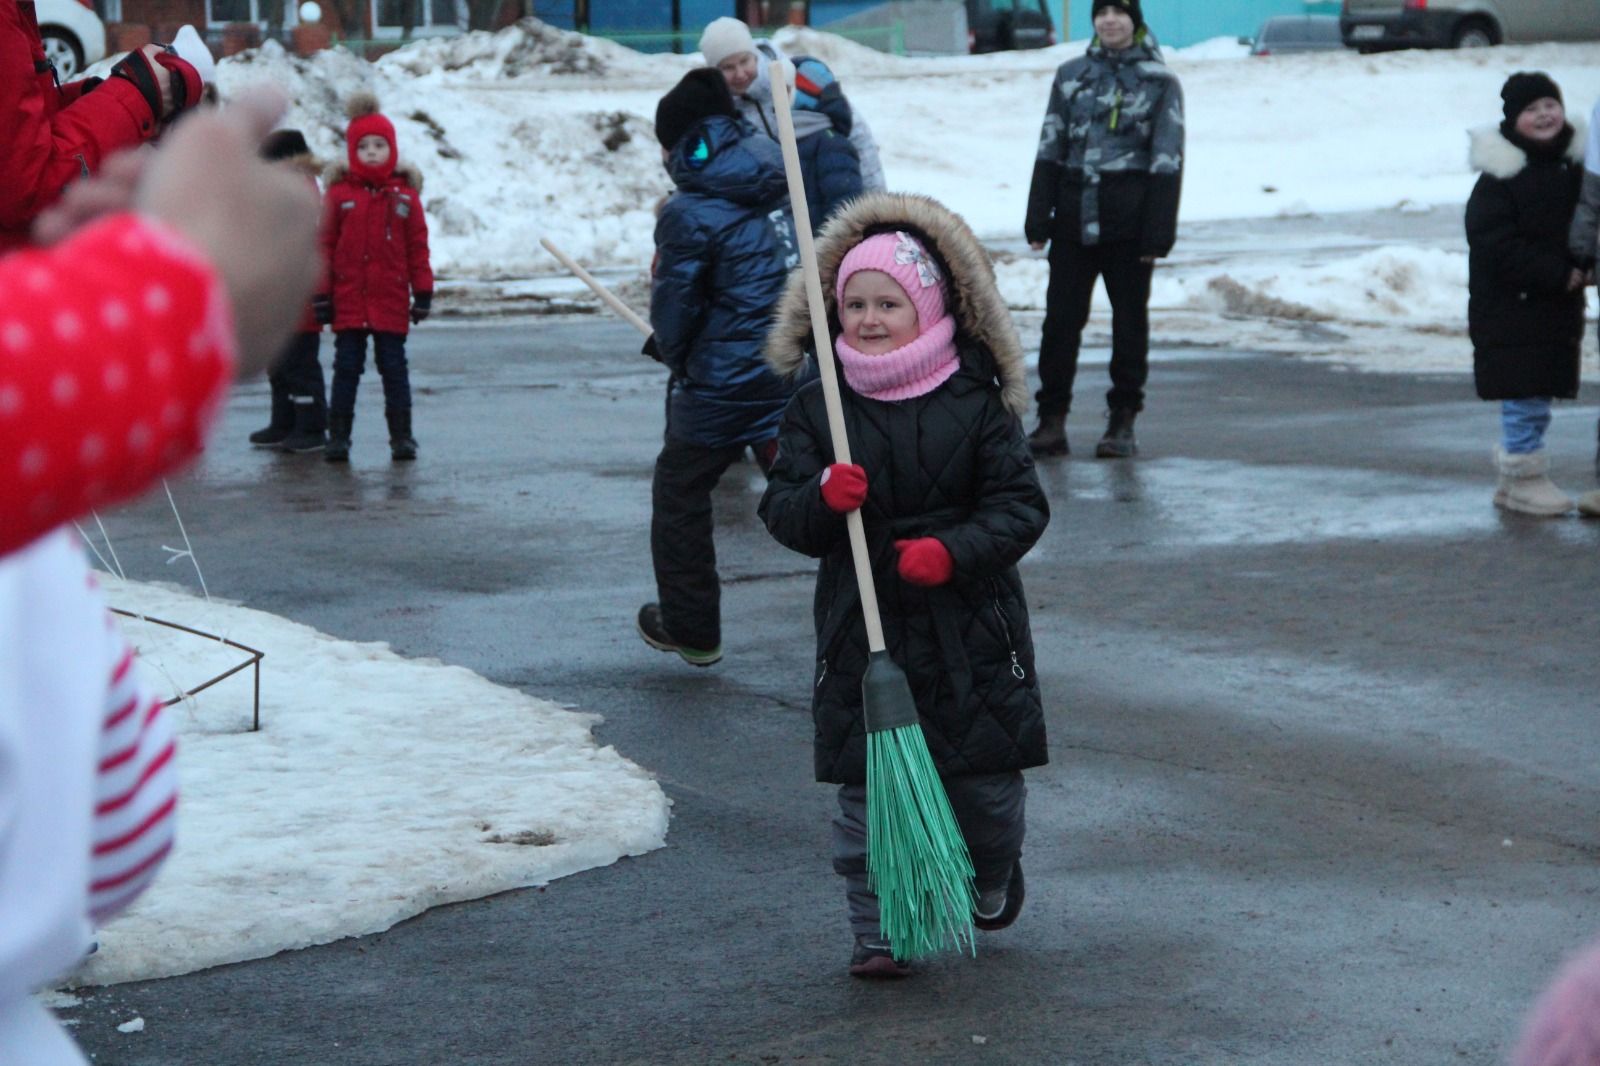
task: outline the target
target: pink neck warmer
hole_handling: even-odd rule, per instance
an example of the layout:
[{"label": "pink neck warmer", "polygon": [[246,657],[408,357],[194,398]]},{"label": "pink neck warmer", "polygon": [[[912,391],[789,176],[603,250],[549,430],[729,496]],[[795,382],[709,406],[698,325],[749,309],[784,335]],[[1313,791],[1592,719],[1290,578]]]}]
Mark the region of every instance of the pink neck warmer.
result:
[{"label": "pink neck warmer", "polygon": [[960,366],[955,342],[955,321],[947,313],[912,341],[892,351],[877,355],[864,354],[847,344],[842,337],[836,342],[836,349],[847,383],[858,394],[880,401],[906,400],[929,393],[949,379]]}]

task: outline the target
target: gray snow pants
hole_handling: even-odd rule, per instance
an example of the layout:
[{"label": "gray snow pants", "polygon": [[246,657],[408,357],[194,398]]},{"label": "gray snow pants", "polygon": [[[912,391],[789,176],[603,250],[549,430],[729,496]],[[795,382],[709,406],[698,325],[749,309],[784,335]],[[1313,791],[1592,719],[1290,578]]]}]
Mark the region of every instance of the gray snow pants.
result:
[{"label": "gray snow pants", "polygon": [[[954,814],[966,840],[976,873],[976,886],[980,893],[1008,882],[1013,864],[1020,858],[1025,832],[1025,787],[1021,771],[956,777],[943,780]],[[868,886],[866,789],[864,785],[840,785],[838,792],[839,814],[833,819],[833,869],[845,878],[852,934],[879,936],[879,901]]]}]

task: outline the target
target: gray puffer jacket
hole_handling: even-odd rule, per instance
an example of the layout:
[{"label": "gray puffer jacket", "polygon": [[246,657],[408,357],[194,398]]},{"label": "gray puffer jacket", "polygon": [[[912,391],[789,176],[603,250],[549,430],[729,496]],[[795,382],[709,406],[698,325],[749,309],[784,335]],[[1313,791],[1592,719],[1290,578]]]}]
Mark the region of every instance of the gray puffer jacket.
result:
[{"label": "gray puffer jacket", "polygon": [[1153,36],[1142,30],[1132,47],[1116,53],[1103,48],[1096,37],[1085,54],[1059,67],[1048,102],[1029,197],[1025,231],[1029,241],[1074,240],[1086,245],[1136,241],[1143,255],[1165,256],[1175,241],[1185,141],[1183,99],[1179,81],[1165,64]]}]

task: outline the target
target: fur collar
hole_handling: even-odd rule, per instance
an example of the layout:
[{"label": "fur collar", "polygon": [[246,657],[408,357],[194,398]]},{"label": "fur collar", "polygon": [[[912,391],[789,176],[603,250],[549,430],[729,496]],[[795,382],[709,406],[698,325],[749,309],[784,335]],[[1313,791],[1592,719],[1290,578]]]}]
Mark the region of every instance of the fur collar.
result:
[{"label": "fur collar", "polygon": [[[1503,136],[1497,123],[1476,128],[1469,132],[1470,141],[1469,160],[1473,169],[1501,180],[1509,179],[1522,171],[1527,166],[1527,153]],[[1587,141],[1587,125],[1581,118],[1573,117],[1568,119],[1574,133],[1565,154],[1569,161],[1582,163]]]},{"label": "fur collar", "polygon": [[[413,163],[401,162],[394,171],[393,176],[399,178],[419,194],[422,190],[423,183],[420,171]],[[350,171],[348,161],[342,161],[330,165],[324,172],[324,181],[327,186],[349,179]]]},{"label": "fur collar", "polygon": [[[961,336],[986,348],[993,358],[1005,408],[1019,416],[1027,409],[1028,393],[1022,348],[1012,317],[998,291],[991,259],[965,221],[938,202],[921,194],[869,193],[852,201],[824,226],[815,247],[832,337],[839,332],[834,284],[842,258],[871,230],[912,229],[922,236],[930,252],[946,267],[951,282],[950,307]],[[790,376],[803,369],[812,337],[803,272],[796,269],[790,276],[765,345],[767,363],[781,376]]]}]

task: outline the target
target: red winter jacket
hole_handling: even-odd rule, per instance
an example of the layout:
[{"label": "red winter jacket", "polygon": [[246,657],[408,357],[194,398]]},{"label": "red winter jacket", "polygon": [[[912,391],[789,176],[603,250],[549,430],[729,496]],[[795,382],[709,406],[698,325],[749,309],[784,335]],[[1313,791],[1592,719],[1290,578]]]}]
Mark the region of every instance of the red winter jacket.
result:
[{"label": "red winter jacket", "polygon": [[87,91],[85,81],[58,88],[40,39],[32,0],[0,0],[0,251],[25,243],[31,220],[56,201],[68,183],[98,170],[106,156],[151,139],[158,131],[157,118],[136,86],[124,78],[110,78]]},{"label": "red winter jacket", "polygon": [[330,170],[321,236],[324,258],[331,266],[331,278],[322,291],[332,293],[334,331],[363,330],[407,334],[412,293],[432,293],[434,281],[429,260],[426,225],[420,196],[421,178],[413,167],[400,167],[382,186],[374,186],[350,174],[346,165],[339,165]]}]

